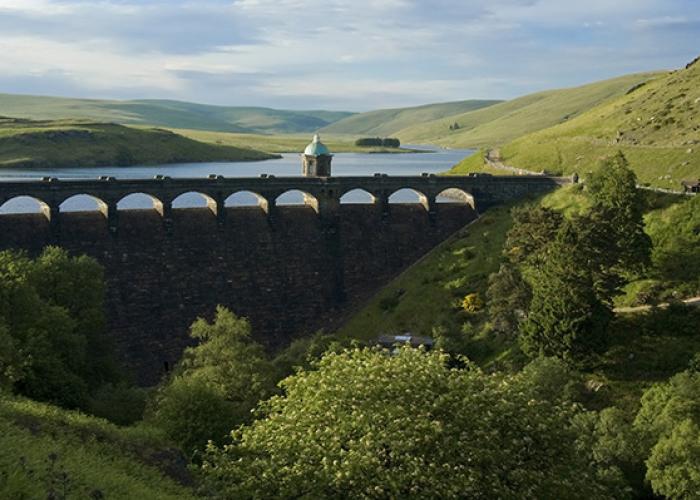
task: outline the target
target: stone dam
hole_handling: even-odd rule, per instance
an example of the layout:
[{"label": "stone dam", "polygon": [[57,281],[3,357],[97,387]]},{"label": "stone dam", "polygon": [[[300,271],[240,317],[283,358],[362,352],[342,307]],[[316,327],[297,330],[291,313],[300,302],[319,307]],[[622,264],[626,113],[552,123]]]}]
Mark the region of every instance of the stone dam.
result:
[{"label": "stone dam", "polygon": [[[364,177],[274,177],[173,179],[125,180],[104,177],[97,180],[44,180],[0,182],[0,204],[25,195],[40,202],[44,213],[0,214],[0,249],[22,249],[35,256],[47,245],[59,245],[73,254],[90,254],[105,268],[107,330],[122,362],[133,371],[142,385],[156,384],[164,372],[175,364],[188,344],[188,326],[198,317],[210,318],[219,303],[251,321],[255,338],[272,350],[285,345],[295,338],[337,325],[338,320],[359,306],[403,270],[489,207],[569,183],[572,179],[542,176],[491,176],[485,175],[392,177],[377,175]],[[98,200],[98,211],[62,212],[61,203],[77,195],[88,195]],[[143,193],[154,199],[154,210],[118,210],[118,201],[134,193]],[[195,192],[206,198],[208,207],[173,209],[171,204],[179,195]],[[226,207],[225,200],[238,191],[254,193],[260,204],[252,207]],[[418,192],[420,204],[389,204],[391,194],[405,188]],[[372,204],[340,204],[340,197],[357,188],[371,194]],[[280,206],[275,201],[289,190],[304,192],[304,205]],[[452,202],[438,203],[438,196],[447,194]]]}]

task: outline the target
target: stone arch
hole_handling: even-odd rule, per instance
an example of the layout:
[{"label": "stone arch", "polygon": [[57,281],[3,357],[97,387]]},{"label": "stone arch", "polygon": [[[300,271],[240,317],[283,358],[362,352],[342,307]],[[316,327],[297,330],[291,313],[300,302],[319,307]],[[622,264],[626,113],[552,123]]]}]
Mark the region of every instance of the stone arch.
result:
[{"label": "stone arch", "polygon": [[106,218],[108,215],[108,206],[106,202],[100,198],[92,194],[84,193],[77,193],[62,200],[59,205],[59,212],[87,212],[96,211],[102,213]]},{"label": "stone arch", "polygon": [[224,206],[228,208],[236,208],[257,206],[263,209],[263,211],[268,212],[269,210],[269,202],[267,198],[256,192],[248,190],[240,190],[230,194],[224,201]]},{"label": "stone arch", "polygon": [[362,188],[353,188],[345,191],[339,199],[339,204],[374,204],[376,201],[376,196],[370,192]]},{"label": "stone arch", "polygon": [[50,219],[50,206],[44,201],[35,197],[27,195],[17,195],[3,201],[0,205],[0,215],[13,214],[24,214],[39,213],[43,214]]},{"label": "stone arch", "polygon": [[199,191],[186,191],[179,194],[172,199],[171,205],[173,209],[200,208],[208,208],[215,214],[217,214],[219,209],[217,201],[214,198],[207,194]]},{"label": "stone arch", "polygon": [[427,210],[429,210],[430,204],[429,196],[417,189],[409,187],[395,189],[388,197],[388,204],[420,204]]},{"label": "stone arch", "polygon": [[475,199],[472,194],[459,188],[445,188],[436,195],[435,202],[439,204],[465,204],[470,205],[474,210],[476,207]]},{"label": "stone arch", "polygon": [[307,192],[297,189],[290,189],[280,194],[275,200],[275,206],[295,206],[304,205],[313,208],[317,213],[319,210],[319,203],[317,198],[313,195]]},{"label": "stone arch", "polygon": [[[137,191],[123,195],[116,203],[117,210],[146,209],[154,209],[163,216],[165,208],[163,201],[157,197],[149,193]],[[147,205],[150,200],[150,206]]]}]

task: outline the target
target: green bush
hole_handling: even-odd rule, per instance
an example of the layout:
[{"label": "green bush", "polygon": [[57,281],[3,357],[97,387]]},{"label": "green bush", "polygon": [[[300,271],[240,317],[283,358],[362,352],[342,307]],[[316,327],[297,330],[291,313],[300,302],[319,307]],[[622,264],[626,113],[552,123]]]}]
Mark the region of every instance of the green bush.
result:
[{"label": "green bush", "polygon": [[274,368],[267,359],[262,347],[251,339],[251,328],[247,320],[238,317],[224,307],[218,307],[214,321],[210,323],[200,318],[191,325],[190,336],[200,342],[197,346],[186,349],[181,362],[174,374],[157,392],[147,419],[163,430],[188,453],[203,448],[210,439],[220,443],[233,427],[251,420],[251,411],[260,400],[270,395],[274,389]]},{"label": "green bush", "polygon": [[120,377],[110,347],[104,336],[104,291],[103,270],[95,260],[87,257],[70,257],[64,250],[48,246],[38,258],[32,260],[24,254],[8,251],[0,252],[0,356],[0,385],[11,388],[17,393],[40,400],[53,402],[68,408],[86,408],[91,393],[105,383],[117,381]]},{"label": "green bush", "polygon": [[641,400],[641,407],[634,421],[634,429],[638,434],[642,448],[647,459],[647,477],[656,493],[673,499],[694,498],[700,488],[700,372],[686,371],[671,378],[668,382],[655,385],[646,391]]},{"label": "green bush", "polygon": [[125,384],[105,384],[92,396],[89,405],[89,410],[92,415],[104,418],[118,425],[130,425],[140,421],[143,417],[148,395],[146,389],[136,387],[132,387]]},{"label": "green bush", "polygon": [[209,440],[220,444],[225,442],[230,431],[241,423],[249,419],[249,414],[240,406],[226,400],[221,391],[201,379],[176,376],[158,393],[154,412],[149,418],[191,457],[197,450],[203,450]]}]

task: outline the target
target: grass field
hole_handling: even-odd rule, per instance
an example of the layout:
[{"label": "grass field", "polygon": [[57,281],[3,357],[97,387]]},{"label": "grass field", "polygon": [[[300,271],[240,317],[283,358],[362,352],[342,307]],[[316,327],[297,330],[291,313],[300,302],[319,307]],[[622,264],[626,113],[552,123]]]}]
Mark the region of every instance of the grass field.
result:
[{"label": "grass field", "polygon": [[320,111],[299,111],[281,110],[259,107],[245,107],[213,106],[180,101],[164,100],[139,100],[125,101],[86,99],[74,99],[55,97],[8,94],[0,94],[0,115],[42,120],[77,119],[125,124],[131,124],[193,129],[253,133],[281,133],[312,132],[352,114],[348,112]]},{"label": "grass field", "polygon": [[488,107],[501,102],[496,100],[468,100],[453,102],[433,104],[414,107],[375,110],[350,116],[324,127],[322,131],[326,133],[371,136],[384,136],[394,135],[400,130],[418,123],[423,123],[450,116]]},{"label": "grass field", "polygon": [[[629,75],[572,88],[546,91],[528,95],[481,109],[432,121],[419,123],[401,130],[395,134],[405,143],[427,143],[453,147],[475,147],[499,145],[526,134],[568,121],[605,101],[625,94],[631,87],[660,76],[657,72]],[[450,126],[456,122],[461,127],[457,130],[450,130]]]},{"label": "grass field", "polygon": [[56,498],[183,499],[194,498],[193,491],[182,484],[190,481],[184,458],[154,431],[146,428],[120,428],[106,421],[49,405],[3,394],[0,401],[0,498]]},{"label": "grass field", "polygon": [[52,121],[39,121],[19,119],[0,118],[0,167],[83,167],[109,165],[124,166],[138,164],[159,164],[181,162],[222,161],[250,161],[274,158],[275,155],[251,149],[204,143],[161,129],[138,129],[119,125],[72,120]]},{"label": "grass field", "polygon": [[[700,64],[653,79],[646,84],[624,95],[606,102],[571,120],[543,130],[522,136],[499,148],[505,164],[533,171],[545,170],[567,174],[577,172],[585,176],[586,172],[595,170],[600,159],[619,150],[625,154],[642,184],[678,190],[682,179],[700,179]],[[458,166],[455,171],[479,168],[479,160],[474,158]]]},{"label": "grass field", "polygon": [[[187,129],[171,129],[176,133],[195,140],[211,144],[222,145],[265,151],[271,153],[301,153],[313,138],[308,134],[281,134],[273,135],[247,134],[207,131],[203,131]],[[332,153],[350,152],[373,153],[398,153],[425,152],[422,150],[416,150],[405,148],[363,147],[355,145],[356,136],[332,134],[322,134],[322,142],[328,146]]]}]

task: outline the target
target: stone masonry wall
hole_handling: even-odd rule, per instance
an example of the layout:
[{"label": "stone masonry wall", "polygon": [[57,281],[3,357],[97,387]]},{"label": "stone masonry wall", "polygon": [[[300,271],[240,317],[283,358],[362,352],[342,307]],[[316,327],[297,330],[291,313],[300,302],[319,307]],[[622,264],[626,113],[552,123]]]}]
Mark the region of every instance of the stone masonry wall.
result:
[{"label": "stone masonry wall", "polygon": [[273,350],[283,346],[295,338],[331,325],[334,318],[368,299],[390,279],[475,217],[468,205],[440,204],[432,222],[424,208],[417,205],[392,205],[389,217],[383,217],[374,205],[342,205],[334,221],[322,221],[310,207],[279,207],[272,224],[260,208],[230,208],[222,226],[208,209],[174,209],[171,223],[166,225],[160,215],[152,210],[120,211],[118,233],[111,234],[102,215],[95,212],[61,213],[59,236],[52,240],[49,224],[42,215],[0,215],[0,249],[24,249],[35,255],[47,244],[58,244],[74,254],[88,254],[104,265],[107,288],[106,308],[109,332],[122,362],[135,371],[140,384],[155,384],[163,374],[165,363],[172,367],[190,341],[187,328],[199,316],[210,318],[218,303],[251,320],[255,338]]}]

